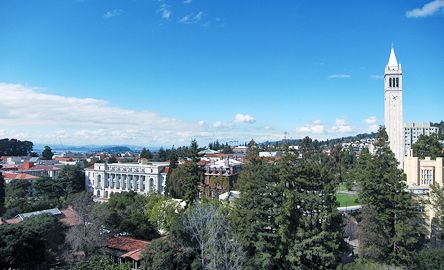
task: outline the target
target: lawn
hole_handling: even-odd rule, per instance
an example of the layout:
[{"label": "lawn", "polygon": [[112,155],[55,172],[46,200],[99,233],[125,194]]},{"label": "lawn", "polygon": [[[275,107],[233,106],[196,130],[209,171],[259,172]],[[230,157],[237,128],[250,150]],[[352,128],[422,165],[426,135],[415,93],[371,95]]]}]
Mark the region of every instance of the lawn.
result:
[{"label": "lawn", "polygon": [[344,207],[349,206],[359,205],[359,202],[357,202],[357,198],[347,194],[343,194],[340,193],[336,194],[336,199],[339,203],[340,205],[340,207]]}]

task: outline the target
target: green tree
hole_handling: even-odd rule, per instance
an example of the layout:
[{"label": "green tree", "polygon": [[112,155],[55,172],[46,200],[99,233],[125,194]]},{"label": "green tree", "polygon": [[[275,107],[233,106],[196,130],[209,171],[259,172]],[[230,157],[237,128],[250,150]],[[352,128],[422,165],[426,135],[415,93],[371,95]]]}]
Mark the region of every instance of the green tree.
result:
[{"label": "green tree", "polygon": [[279,236],[277,235],[278,225],[275,218],[279,214],[281,193],[276,187],[277,179],[273,165],[265,162],[264,160],[251,158],[244,166],[237,183],[237,188],[241,193],[241,197],[234,202],[234,208],[230,217],[232,223],[241,244],[246,253],[246,262],[244,266],[245,269],[276,269],[279,265],[276,259]]},{"label": "green tree", "polygon": [[6,208],[5,217],[9,218],[21,212],[25,212],[30,210],[30,203],[31,205],[30,199],[32,190],[30,181],[26,181],[16,180],[17,181],[12,181],[6,185],[6,195],[5,206]]},{"label": "green tree", "polygon": [[148,160],[153,158],[153,156],[149,149],[146,149],[145,147],[141,150],[140,154],[140,158],[143,158],[148,159]]},{"label": "green tree", "polygon": [[69,194],[74,193],[81,192],[85,190],[85,176],[80,164],[75,164],[77,165],[67,165],[62,168],[59,173],[57,177],[57,181],[62,185],[66,197]]},{"label": "green tree", "polygon": [[130,192],[113,193],[107,203],[102,205],[98,205],[97,211],[98,213],[102,212],[102,217],[104,220],[106,227],[111,230],[112,233],[121,233],[128,234],[134,237],[149,240],[158,237],[157,229],[148,221],[145,215],[143,206],[146,204],[146,197],[132,191]]},{"label": "green tree", "polygon": [[374,208],[375,207],[369,206],[364,206],[361,211],[361,221],[358,226],[359,244],[359,255],[364,258],[382,261],[386,256],[389,251],[389,243],[382,224],[381,223],[378,214]]},{"label": "green tree", "polygon": [[441,243],[434,243],[437,244],[441,244],[442,241],[444,241],[444,188],[437,184],[435,184],[430,186],[431,190],[430,195],[430,201],[432,208],[435,213],[435,217],[433,217],[432,224],[432,238],[437,240]]},{"label": "green tree", "polygon": [[128,270],[132,269],[130,263],[116,263],[108,256],[100,255],[96,255],[91,257],[86,260],[81,262],[72,268],[70,269],[73,270]]},{"label": "green tree", "polygon": [[54,155],[52,151],[51,147],[47,146],[45,146],[43,151],[42,152],[42,159],[47,160],[52,160],[53,155]]},{"label": "green tree", "polygon": [[[342,217],[338,211],[335,194],[336,184],[333,171],[326,161],[326,157],[315,151],[310,151],[305,154],[303,159],[297,159],[293,154],[281,159],[279,166],[279,184],[284,191],[281,211],[278,217],[280,242],[278,255],[282,262],[282,268],[289,269],[331,269],[335,267],[338,261],[339,254],[343,246],[342,225]],[[313,145],[306,144],[307,149],[315,149],[316,146],[314,142]]]},{"label": "green tree", "polygon": [[50,268],[48,266],[55,262],[55,257],[59,249],[58,247],[63,243],[65,227],[54,217],[45,215],[27,219],[19,224],[5,225],[0,225],[0,269],[40,269]]},{"label": "green tree", "polygon": [[6,138],[4,139],[0,139],[0,156],[25,156],[31,153],[33,148],[33,143],[29,141],[22,141],[15,139],[10,139]]},{"label": "green tree", "polygon": [[167,270],[184,269],[182,270],[192,269],[192,265],[195,255],[191,248],[184,247],[168,238],[164,239],[156,239],[151,242],[151,244],[146,247],[142,254],[143,258],[141,268],[147,270]]},{"label": "green tree", "polygon": [[151,193],[148,197],[145,206],[145,214],[148,220],[151,224],[155,224],[158,230],[169,231],[170,228],[177,214],[177,202],[165,196],[162,196],[156,193]]},{"label": "green tree", "polygon": [[444,248],[439,248],[441,249],[425,249],[418,253],[416,257],[416,269],[427,270],[431,270],[444,269]]},{"label": "green tree", "polygon": [[437,134],[433,134],[428,136],[426,135],[420,135],[417,141],[412,147],[414,156],[419,157],[423,160],[427,155],[427,157],[431,157],[432,159],[436,159],[436,157],[442,157],[442,151],[443,147],[442,146],[438,140],[438,138]]},{"label": "green tree", "polygon": [[[2,216],[5,211],[5,181],[2,175],[2,173],[0,170],[0,217]],[[0,168],[1,170],[1,166],[0,164]]]},{"label": "green tree", "polygon": [[388,146],[388,137],[385,129],[381,128],[378,133],[376,142],[377,150],[374,156],[368,157],[364,152],[363,161],[358,160],[357,166],[362,174],[355,174],[361,185],[360,200],[364,206],[370,206],[374,208],[377,214],[378,222],[382,223],[383,235],[388,241],[388,246],[383,249],[388,251],[384,258],[380,258],[381,261],[388,259],[392,264],[411,266],[413,263],[413,254],[422,247],[425,236],[425,225],[423,217],[417,210],[417,204],[410,193],[406,191],[405,175],[398,167],[398,163],[393,153]]}]

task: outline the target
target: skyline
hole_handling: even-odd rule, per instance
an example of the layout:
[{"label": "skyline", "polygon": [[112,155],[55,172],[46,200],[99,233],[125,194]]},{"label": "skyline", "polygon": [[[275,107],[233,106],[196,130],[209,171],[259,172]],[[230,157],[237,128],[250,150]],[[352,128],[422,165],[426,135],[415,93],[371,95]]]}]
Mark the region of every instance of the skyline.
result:
[{"label": "skyline", "polygon": [[186,145],[195,137],[201,145],[215,140],[244,142],[253,138],[257,141],[281,140],[288,131],[287,137],[294,139],[308,136],[319,139],[340,137],[373,131],[383,124],[384,88],[382,77],[392,43],[404,74],[404,122],[443,121],[444,112],[440,103],[443,99],[444,71],[444,34],[444,1],[376,1],[369,3],[351,3],[344,1],[323,2],[322,10],[310,1],[282,2],[263,1],[257,6],[231,1],[215,1],[211,3],[197,0],[173,1],[72,1],[54,1],[41,1],[24,5],[19,1],[5,1],[0,4],[0,91],[0,138],[11,137],[42,143],[79,145],[90,144],[124,144],[154,146]]}]

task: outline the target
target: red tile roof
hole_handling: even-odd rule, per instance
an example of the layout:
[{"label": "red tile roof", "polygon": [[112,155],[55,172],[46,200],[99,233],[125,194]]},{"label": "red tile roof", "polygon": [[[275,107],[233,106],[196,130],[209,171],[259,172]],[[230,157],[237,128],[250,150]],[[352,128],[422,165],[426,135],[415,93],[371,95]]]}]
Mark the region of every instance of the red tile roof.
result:
[{"label": "red tile roof", "polygon": [[107,245],[108,248],[110,248],[128,252],[137,250],[138,249],[143,249],[147,244],[148,246],[149,242],[128,237],[122,237],[118,236],[112,238],[108,240]]},{"label": "red tile roof", "polygon": [[30,175],[31,174],[21,173],[13,173],[5,172],[4,171],[3,176],[6,180],[35,180],[40,178],[41,177]]},{"label": "red tile roof", "polygon": [[138,261],[142,259],[142,253],[143,249],[135,249],[137,250],[130,251],[120,256],[122,258],[130,258],[136,261]]},{"label": "red tile roof", "polygon": [[13,218],[5,220],[6,219],[0,218],[0,225],[7,224],[17,224],[21,222],[21,219],[19,218]]}]

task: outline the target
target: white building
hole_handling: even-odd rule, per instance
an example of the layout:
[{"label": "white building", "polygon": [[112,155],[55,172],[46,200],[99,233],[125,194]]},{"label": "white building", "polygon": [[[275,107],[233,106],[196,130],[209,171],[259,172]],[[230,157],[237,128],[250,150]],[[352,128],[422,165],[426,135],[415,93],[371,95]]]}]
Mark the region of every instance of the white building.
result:
[{"label": "white building", "polygon": [[410,150],[413,145],[418,139],[420,135],[426,135],[428,136],[434,134],[438,134],[440,128],[436,127],[432,127],[430,122],[427,123],[407,123],[404,125],[405,145],[405,155],[408,155]]},{"label": "white building", "polygon": [[146,194],[154,192],[163,195],[165,187],[166,177],[169,164],[168,162],[146,162],[132,163],[114,163],[110,164],[104,163],[95,163],[93,168],[85,168],[85,185],[88,191],[93,192],[94,197],[101,199],[107,199],[113,193],[117,193],[125,191],[134,191],[139,193]]},{"label": "white building", "polygon": [[400,164],[399,167],[402,168],[403,164],[403,159],[405,154],[404,147],[404,137],[403,114],[402,81],[402,71],[401,64],[398,64],[395,53],[392,47],[390,54],[389,61],[385,69],[384,76],[384,83],[385,87],[384,98],[384,118],[385,126],[388,136],[391,150],[394,152],[395,156]]}]

